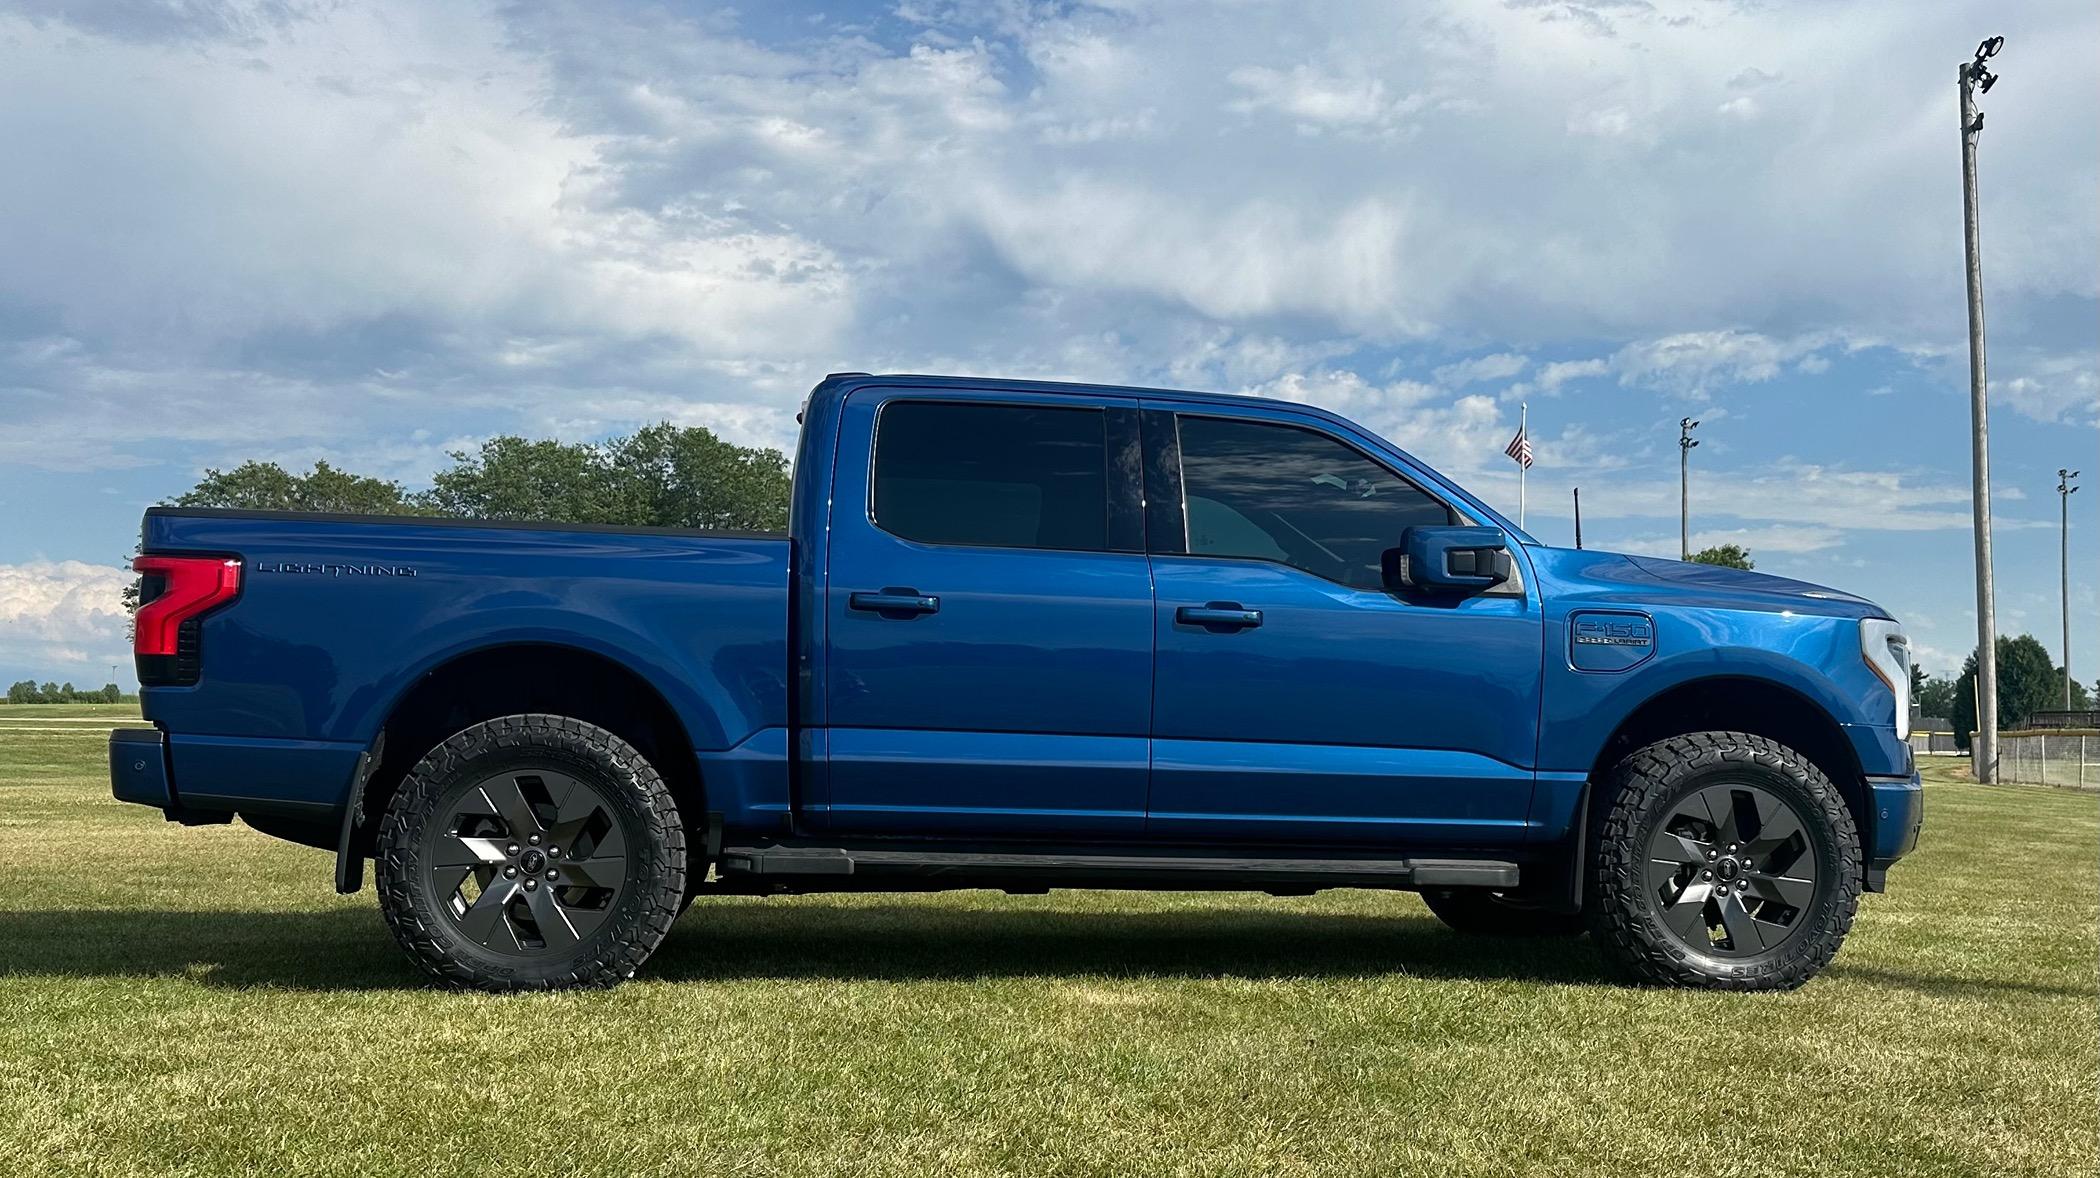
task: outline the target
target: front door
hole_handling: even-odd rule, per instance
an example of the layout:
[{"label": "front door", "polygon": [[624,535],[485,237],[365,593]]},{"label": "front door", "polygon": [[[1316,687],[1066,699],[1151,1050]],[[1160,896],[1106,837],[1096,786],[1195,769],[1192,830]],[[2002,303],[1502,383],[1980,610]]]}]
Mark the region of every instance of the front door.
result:
[{"label": "front door", "polygon": [[1163,402],[1144,413],[1150,498],[1181,504],[1181,514],[1152,512],[1157,648],[1153,701],[1154,765],[1147,833],[1157,838],[1496,844],[1521,841],[1530,803],[1538,719],[1542,632],[1537,601],[1523,589],[1455,598],[1413,597],[1385,589],[1380,558],[1408,526],[1459,523],[1452,509],[1330,426],[1280,410],[1177,411]]},{"label": "front door", "polygon": [[1107,396],[868,388],[851,395],[843,409],[831,519],[826,595],[828,826],[841,832],[1015,836],[1136,834],[1143,831],[1152,679],[1153,601],[1140,502],[1136,401]]}]

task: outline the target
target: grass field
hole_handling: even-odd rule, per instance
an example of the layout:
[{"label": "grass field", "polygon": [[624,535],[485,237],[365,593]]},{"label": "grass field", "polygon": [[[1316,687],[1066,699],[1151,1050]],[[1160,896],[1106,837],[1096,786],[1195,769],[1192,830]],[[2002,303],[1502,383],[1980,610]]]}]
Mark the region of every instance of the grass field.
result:
[{"label": "grass field", "polygon": [[2089,1174],[2095,1172],[2100,804],[2089,794],[1960,785],[1936,768],[1924,845],[1864,907],[1852,940],[1825,977],[1790,995],[1734,996],[1632,988],[1611,980],[1587,943],[1483,943],[1446,934],[1412,895],[1340,891],[1302,900],[1124,892],[702,901],[677,927],[643,979],[609,992],[499,998],[428,990],[388,938],[369,895],[335,897],[326,856],[234,827],[183,829],[108,797],[100,716],[127,709],[0,707],[0,1171],[27,1174],[1217,1174]]}]

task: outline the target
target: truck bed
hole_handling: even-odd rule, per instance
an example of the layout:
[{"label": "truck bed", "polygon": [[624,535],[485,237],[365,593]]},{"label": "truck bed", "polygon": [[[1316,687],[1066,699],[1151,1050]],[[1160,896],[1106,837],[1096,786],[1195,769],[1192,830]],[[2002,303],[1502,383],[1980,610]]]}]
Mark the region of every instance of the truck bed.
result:
[{"label": "truck bed", "polygon": [[789,542],[784,534],[157,507],[144,517],[142,552],[238,556],[244,566],[239,597],[196,622],[202,671],[195,685],[145,692],[145,716],[168,731],[168,770],[176,793],[171,809],[237,812],[329,826],[340,816],[359,757],[370,748],[390,710],[419,680],[461,653],[508,645],[525,654],[542,644],[585,650],[638,671],[659,688],[699,753],[734,749],[787,724]]}]

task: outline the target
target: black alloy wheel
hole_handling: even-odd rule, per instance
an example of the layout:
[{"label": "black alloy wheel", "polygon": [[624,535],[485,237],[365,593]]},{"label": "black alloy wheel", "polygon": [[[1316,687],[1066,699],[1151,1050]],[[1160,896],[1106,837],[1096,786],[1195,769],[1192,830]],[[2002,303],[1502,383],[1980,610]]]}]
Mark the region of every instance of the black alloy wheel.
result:
[{"label": "black alloy wheel", "polygon": [[1720,957],[1748,956],[1776,949],[1803,927],[1803,916],[1814,909],[1818,873],[1802,818],[1785,799],[1749,781],[1729,781],[1702,787],[1680,800],[1654,828],[1650,839],[1648,877],[1665,925],[1687,948]]},{"label": "black alloy wheel", "polygon": [[617,819],[607,798],[590,782],[550,769],[506,770],[463,789],[446,807],[453,812],[445,822],[426,825],[424,859],[435,896],[463,935],[493,952],[523,954],[573,948],[596,933],[627,889],[629,861]]}]

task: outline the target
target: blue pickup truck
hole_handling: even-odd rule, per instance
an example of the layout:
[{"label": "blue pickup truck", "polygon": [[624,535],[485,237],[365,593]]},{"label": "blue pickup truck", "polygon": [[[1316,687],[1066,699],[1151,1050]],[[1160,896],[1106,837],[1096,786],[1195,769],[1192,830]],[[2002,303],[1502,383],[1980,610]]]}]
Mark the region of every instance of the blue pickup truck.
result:
[{"label": "blue pickup truck", "polygon": [[334,853],[337,890],[359,891],[370,860],[384,918],[409,955],[445,983],[501,990],[611,984],[638,971],[685,908],[701,895],[1051,887],[1255,890],[1289,897],[1331,887],[1410,889],[1461,934],[1592,935],[1608,957],[1646,981],[1744,991],[1799,986],[1834,957],[1866,892],[1916,843],[1923,801],[1907,741],[1909,656],[1903,628],[1867,600],[1795,581],[1702,565],[1546,546],[1435,471],[1343,418],[1299,403],[1151,389],[850,373],[820,382],[804,405],[788,534],[155,508],[144,517],[135,655],[148,727],[116,731],[110,744],[113,793],[190,825],[231,821]]}]

